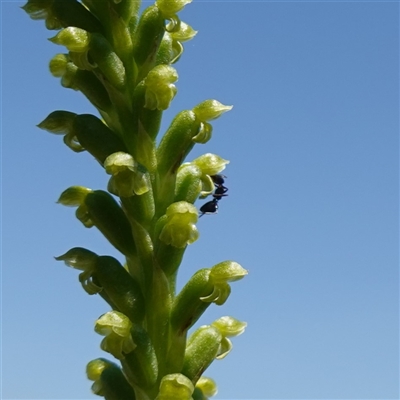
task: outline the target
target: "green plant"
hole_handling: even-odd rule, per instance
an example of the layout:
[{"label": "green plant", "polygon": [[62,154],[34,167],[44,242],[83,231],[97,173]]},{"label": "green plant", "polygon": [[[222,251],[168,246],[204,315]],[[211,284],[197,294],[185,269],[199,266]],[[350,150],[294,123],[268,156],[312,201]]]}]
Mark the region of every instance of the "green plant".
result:
[{"label": "green plant", "polygon": [[209,153],[184,164],[185,159],[195,144],[205,143],[211,138],[212,128],[210,121],[232,108],[213,100],[207,100],[189,110],[178,113],[161,139],[157,141],[163,111],[168,108],[176,93],[177,72],[171,65],[178,61],[183,51],[182,42],[192,39],[197,32],[180,20],[177,14],[190,0],[157,0],[139,15],[140,1],[128,0],[40,0],[29,0],[23,8],[33,19],[45,19],[47,29],[60,30],[50,41],[66,47],[68,52],[56,55],[50,62],[50,72],[61,79],[62,86],[82,92],[97,109],[100,117],[66,111],[54,111],[38,126],[52,133],[64,135],[64,143],[75,152],[88,151],[110,176],[107,191],[75,186],[66,189],[59,198],[59,203],[76,208],[76,217],[88,228],[95,226],[125,259],[124,265],[111,256],[102,256],[84,248],[76,247],[55,258],[80,271],[79,280],[87,294],[99,294],[112,308],[96,321],[95,331],[104,336],[100,347],[118,360],[120,365],[101,358],[90,362],[87,369],[93,392],[110,400],[154,399],[163,400],[205,399],[216,393],[215,383],[202,375],[212,361],[228,354],[232,346],[229,338],[243,332],[246,324],[231,317],[222,317],[209,325],[201,326],[188,337],[188,332],[211,303],[223,305],[230,293],[230,282],[243,278],[248,272],[235,262],[225,261],[196,272],[180,292],[176,294],[176,278],[186,247],[198,239],[196,224],[199,214],[193,202],[213,194],[215,177],[224,169],[228,161]]}]

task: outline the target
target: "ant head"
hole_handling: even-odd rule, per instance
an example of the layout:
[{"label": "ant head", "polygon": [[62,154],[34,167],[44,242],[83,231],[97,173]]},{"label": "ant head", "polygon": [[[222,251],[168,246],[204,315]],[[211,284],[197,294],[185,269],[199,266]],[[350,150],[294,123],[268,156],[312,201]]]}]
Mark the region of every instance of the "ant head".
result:
[{"label": "ant head", "polygon": [[227,177],[225,175],[217,174],[216,175],[212,175],[211,178],[216,186],[221,186],[223,185],[225,181],[225,180],[223,179]]}]

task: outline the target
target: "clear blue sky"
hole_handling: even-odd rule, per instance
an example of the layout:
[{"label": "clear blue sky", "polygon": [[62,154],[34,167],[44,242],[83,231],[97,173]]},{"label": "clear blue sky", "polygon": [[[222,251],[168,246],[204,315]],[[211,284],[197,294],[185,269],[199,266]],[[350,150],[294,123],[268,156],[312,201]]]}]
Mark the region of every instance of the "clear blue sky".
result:
[{"label": "clear blue sky", "polygon": [[[232,295],[223,307],[212,306],[199,322],[204,325],[226,314],[248,322],[246,333],[233,339],[234,349],[226,359],[215,362],[207,372],[220,385],[216,399],[399,399],[399,382],[398,158],[399,108],[399,2],[271,2],[193,1],[180,16],[199,32],[176,65],[179,74],[178,93],[171,109],[164,114],[164,130],[177,112],[212,97],[235,107],[214,123],[213,140],[195,148],[188,160],[210,151],[232,161],[226,170],[229,195],[221,201],[219,215],[202,217],[198,224],[201,238],[186,251],[179,279],[181,286],[196,270],[232,258],[251,272],[244,280],[232,284]],[[24,2],[2,0],[2,327],[3,399],[94,399],[84,372],[88,361],[106,354],[99,349],[101,337],[93,332],[94,320],[108,309],[100,298],[88,296],[79,285],[77,272],[52,259],[72,247],[81,246],[122,259],[95,229],[86,229],[74,218],[74,210],[55,204],[60,193],[72,184],[104,189],[108,178],[88,153],[74,154],[58,138],[34,127],[53,110],[62,109],[80,113],[95,112],[81,94],[64,88],[48,72],[48,60],[63,49],[45,40],[55,34],[45,29],[42,21],[33,21],[19,8]]]}]

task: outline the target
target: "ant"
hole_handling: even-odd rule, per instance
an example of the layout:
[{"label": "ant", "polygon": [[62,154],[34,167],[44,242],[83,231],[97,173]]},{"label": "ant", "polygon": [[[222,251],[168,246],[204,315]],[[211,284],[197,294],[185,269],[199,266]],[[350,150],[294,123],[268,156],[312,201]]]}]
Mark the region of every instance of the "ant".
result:
[{"label": "ant", "polygon": [[211,178],[213,180],[215,188],[216,188],[213,194],[213,200],[210,201],[204,204],[200,209],[201,214],[200,217],[206,214],[214,214],[218,212],[218,201],[220,201],[223,196],[227,196],[226,192],[228,191],[228,188],[224,186],[224,179],[226,176],[218,174],[219,175],[212,175]]}]

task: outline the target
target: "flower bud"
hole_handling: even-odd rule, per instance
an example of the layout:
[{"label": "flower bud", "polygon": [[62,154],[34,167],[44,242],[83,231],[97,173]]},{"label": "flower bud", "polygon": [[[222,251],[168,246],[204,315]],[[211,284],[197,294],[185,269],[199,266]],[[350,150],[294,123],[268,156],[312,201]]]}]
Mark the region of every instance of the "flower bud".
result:
[{"label": "flower bud", "polygon": [[94,270],[95,265],[98,255],[95,253],[87,249],[79,247],[76,247],[71,249],[64,254],[54,258],[58,261],[64,261],[67,266],[80,270],[85,271],[90,270]]},{"label": "flower bud", "polygon": [[232,317],[228,316],[224,316],[214,321],[211,325],[217,328],[221,333],[225,337],[232,337],[241,335],[244,331],[247,326],[247,323],[238,320]]},{"label": "flower bud", "polygon": [[148,334],[145,329],[136,324],[131,327],[131,337],[136,347],[133,351],[125,355],[125,358],[121,362],[126,375],[130,382],[132,382],[143,388],[152,387],[155,383],[158,376],[158,364],[156,354],[152,343]]},{"label": "flower bud", "polygon": [[37,125],[39,128],[55,134],[67,134],[71,132],[72,128],[73,122],[77,114],[67,111],[58,110],[51,113],[41,122]]},{"label": "flower bud", "polygon": [[190,379],[183,375],[179,373],[175,373],[173,374],[165,375],[161,380],[159,393],[155,400],[192,400],[192,394],[194,390],[194,386]]},{"label": "flower bud", "polygon": [[109,400],[133,399],[135,398],[135,394],[120,368],[115,364],[103,358],[99,358],[89,362],[86,368],[86,371],[88,379],[94,381],[92,388],[92,392],[97,395],[102,396]]},{"label": "flower bud", "polygon": [[171,313],[171,328],[178,335],[184,335],[188,330],[201,316],[211,303],[202,301],[201,298],[209,296],[213,291],[214,288],[210,278],[211,269],[207,268],[198,271],[192,276],[176,297],[174,301]]},{"label": "flower bud", "polygon": [[69,58],[67,54],[56,54],[51,60],[49,64],[49,68],[51,73],[54,77],[61,77],[65,74],[67,69],[67,65],[69,61]]},{"label": "flower bud", "polygon": [[159,110],[166,110],[169,106],[177,91],[177,90],[173,82],[177,81],[178,77],[176,70],[168,65],[158,65],[150,71],[145,79],[146,92],[145,97],[145,108],[152,110],[158,109]]},{"label": "flower bud", "polygon": [[216,359],[223,359],[229,354],[233,347],[232,342],[227,338],[230,337],[237,336],[243,333],[247,325],[247,323],[236,320],[235,318],[226,316],[214,321],[211,325],[218,329],[222,336],[221,345]]},{"label": "flower bud", "polygon": [[195,30],[189,25],[181,21],[178,30],[175,30],[170,33],[172,38],[177,41],[182,42],[191,40],[197,33],[197,31]]},{"label": "flower bud", "polygon": [[57,202],[65,206],[75,207],[83,204],[85,199],[88,194],[94,191],[86,187],[78,186],[72,186],[62,192]]},{"label": "flower bud", "polygon": [[93,68],[97,67],[101,72],[107,82],[108,82],[117,89],[123,89],[126,77],[125,74],[125,68],[122,61],[115,52],[110,44],[105,37],[98,33],[92,33],[90,39],[90,45],[89,54]]},{"label": "flower bud", "polygon": [[211,153],[207,153],[193,160],[191,163],[199,167],[204,175],[208,175],[212,176],[218,174],[224,170],[229,161],[224,159],[217,155]]},{"label": "flower bud", "polygon": [[21,8],[26,12],[27,12],[30,17],[35,20],[43,19],[45,20],[46,28],[50,30],[56,30],[62,28],[62,24],[56,17],[53,12],[52,7],[54,0],[30,0]]},{"label": "flower bud", "polygon": [[[182,164],[178,171],[176,180],[175,193],[175,202],[181,201],[185,201],[193,204],[198,197],[202,189],[202,179],[203,175],[202,171],[198,166],[191,163],[185,163],[187,164]],[[211,186],[214,188],[214,185]]]},{"label": "flower bud", "polygon": [[80,28],[74,27],[70,27],[63,29],[55,36],[49,39],[52,42],[56,44],[65,46],[69,51],[76,52],[84,52],[89,49],[90,39],[90,34],[85,30]]},{"label": "flower bud", "polygon": [[221,342],[223,337],[217,328],[206,325],[197,329],[190,337],[187,345],[183,367],[181,372],[191,380],[195,384],[203,373],[217,356],[219,352]]},{"label": "flower bud", "polygon": [[197,221],[198,217],[197,209],[191,204],[184,201],[174,203],[168,207],[166,212],[167,220],[159,236],[160,240],[167,244],[170,244],[175,247],[180,248],[184,248],[187,244],[191,244],[198,239],[199,235],[198,231],[195,225]]},{"label": "flower bud", "polygon": [[135,62],[139,69],[137,80],[139,82],[145,77],[150,69],[154,67],[156,57],[165,29],[164,22],[164,18],[158,7],[155,5],[151,5],[143,11],[136,29],[133,42],[133,53]]},{"label": "flower bud", "polygon": [[129,197],[135,195],[141,195],[148,192],[150,190],[151,186],[150,178],[148,172],[136,162],[130,154],[122,152],[117,152],[112,154],[105,160],[104,165],[106,172],[112,176],[109,181],[108,186],[108,190],[115,195],[122,197]]},{"label": "flower bud", "polygon": [[131,320],[134,323],[139,323],[144,319],[145,313],[145,301],[138,281],[133,277],[129,273],[116,259],[110,256],[99,256],[95,261],[92,276],[97,285],[107,294],[107,298],[111,300],[115,307]]},{"label": "flower bud", "polygon": [[175,174],[181,164],[186,156],[194,146],[193,138],[199,133],[200,123],[192,111],[187,110],[181,112],[175,117],[170,126],[161,140],[157,150],[158,168],[159,173],[163,176],[167,174]]},{"label": "flower bud", "polygon": [[102,166],[108,156],[114,153],[127,151],[125,146],[122,140],[98,118],[96,116],[89,114],[83,114],[76,116],[73,122],[73,131],[79,142],[83,147],[86,150],[96,158]]},{"label": "flower bud", "polygon": [[165,18],[170,18],[175,16],[175,14],[182,10],[185,5],[190,3],[193,1],[191,0],[156,0],[156,4],[157,6],[160,10]]},{"label": "flower bud", "polygon": [[231,290],[230,285],[227,283],[242,279],[248,272],[244,269],[237,263],[232,261],[226,261],[218,264],[211,268],[210,279],[214,287],[213,292],[208,296],[201,297],[201,300],[205,302],[213,302],[218,305],[221,305],[225,303],[230,294]]},{"label": "flower bud", "polygon": [[221,116],[225,112],[230,111],[234,106],[226,106],[216,100],[206,100],[193,108],[193,111],[198,119],[203,122],[209,121],[217,118]]},{"label": "flower bud", "polygon": [[132,352],[136,346],[131,337],[130,331],[133,323],[122,313],[115,311],[111,311],[102,315],[95,323],[95,331],[105,337],[101,343],[101,349],[112,354],[116,359],[121,359],[125,358],[125,354]]},{"label": "flower bud", "polygon": [[56,134],[64,134],[64,143],[71,149],[76,152],[81,152],[85,150],[80,144],[72,128],[74,120],[77,114],[65,111],[55,111],[48,116],[45,120],[41,122],[38,126],[40,128]]},{"label": "flower bud", "polygon": [[92,13],[79,2],[76,0],[53,0],[51,10],[54,15],[63,27],[74,27],[81,28],[89,32],[102,32],[103,29],[100,23]]},{"label": "flower bud", "polygon": [[204,396],[211,397],[216,395],[218,391],[216,383],[214,380],[208,377],[203,377],[202,375],[196,384],[196,388],[200,389]]}]

